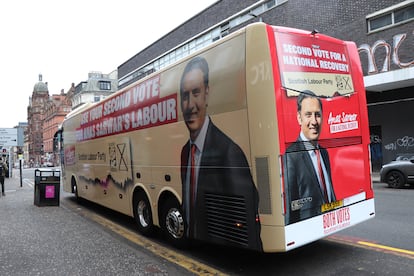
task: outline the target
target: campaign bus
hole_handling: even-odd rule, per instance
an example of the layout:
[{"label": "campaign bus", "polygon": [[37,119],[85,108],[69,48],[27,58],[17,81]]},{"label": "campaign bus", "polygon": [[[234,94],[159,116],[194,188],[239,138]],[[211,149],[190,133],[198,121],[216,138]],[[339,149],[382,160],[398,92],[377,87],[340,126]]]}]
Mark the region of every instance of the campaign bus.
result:
[{"label": "campaign bus", "polygon": [[370,141],[366,97],[358,51],[355,43],[334,38],[316,32],[269,25],[264,23],[253,23],[187,55],[164,68],[155,68],[152,73],[123,88],[100,102],[85,105],[72,111],[63,122],[63,154],[62,175],[64,190],[73,193],[77,198],[91,201],[135,218],[139,233],[150,236],[159,227],[166,239],[176,246],[186,246],[193,240],[266,252],[282,252],[294,249],[365,221],[375,216],[369,149]]}]

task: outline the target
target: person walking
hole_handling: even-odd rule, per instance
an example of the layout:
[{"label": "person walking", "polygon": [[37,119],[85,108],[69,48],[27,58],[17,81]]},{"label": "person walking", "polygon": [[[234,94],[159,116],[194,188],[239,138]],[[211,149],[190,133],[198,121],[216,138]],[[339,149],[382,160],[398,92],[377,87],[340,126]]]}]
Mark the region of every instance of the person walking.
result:
[{"label": "person walking", "polygon": [[5,163],[1,157],[0,160],[0,183],[2,186],[1,190],[2,194],[2,196],[5,196],[5,178],[6,172],[8,169],[6,162]]}]

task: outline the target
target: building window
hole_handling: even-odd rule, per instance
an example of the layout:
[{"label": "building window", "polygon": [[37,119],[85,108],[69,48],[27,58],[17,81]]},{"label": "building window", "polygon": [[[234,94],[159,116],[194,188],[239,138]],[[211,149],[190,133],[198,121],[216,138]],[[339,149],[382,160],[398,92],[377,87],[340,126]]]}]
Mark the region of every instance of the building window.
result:
[{"label": "building window", "polygon": [[371,31],[376,30],[392,24],[392,14],[388,14],[370,20],[369,23],[370,32]]},{"label": "building window", "polygon": [[99,81],[99,89],[102,90],[111,90],[111,82],[107,81]]},{"label": "building window", "polygon": [[414,20],[414,0],[409,0],[374,13],[366,17],[367,21],[368,32],[372,32],[392,27],[409,21]]},{"label": "building window", "polygon": [[396,11],[394,13],[394,19],[395,23],[399,23],[402,22],[407,21],[414,18],[414,4],[412,5],[407,7]]},{"label": "building window", "polygon": [[94,102],[99,102],[100,100],[100,96],[99,95],[95,95],[94,98]]}]

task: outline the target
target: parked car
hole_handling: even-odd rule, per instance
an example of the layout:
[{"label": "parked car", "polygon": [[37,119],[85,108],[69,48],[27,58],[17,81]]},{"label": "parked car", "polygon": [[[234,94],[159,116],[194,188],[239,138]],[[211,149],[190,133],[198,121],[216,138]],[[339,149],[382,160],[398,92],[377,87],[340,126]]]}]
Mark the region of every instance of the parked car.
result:
[{"label": "parked car", "polygon": [[381,182],[387,183],[389,187],[394,188],[401,188],[408,184],[414,185],[414,158],[409,160],[400,160],[392,161],[382,166],[380,172],[380,176]]}]

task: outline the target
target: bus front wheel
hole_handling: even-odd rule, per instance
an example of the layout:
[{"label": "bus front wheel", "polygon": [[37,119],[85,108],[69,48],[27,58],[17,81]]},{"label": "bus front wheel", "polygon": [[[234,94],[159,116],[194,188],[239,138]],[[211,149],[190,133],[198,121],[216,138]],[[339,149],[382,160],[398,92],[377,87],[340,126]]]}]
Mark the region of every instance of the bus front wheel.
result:
[{"label": "bus front wheel", "polygon": [[165,237],[172,244],[176,247],[180,248],[184,248],[188,245],[188,241],[185,235],[185,228],[184,215],[178,201],[172,198],[167,199],[162,208],[162,214],[160,224]]},{"label": "bus front wheel", "polygon": [[149,236],[153,234],[154,230],[154,228],[152,216],[151,207],[148,199],[144,192],[140,191],[142,192],[137,192],[135,197],[134,198],[134,216],[136,223],[137,223],[139,232],[144,235]]},{"label": "bus front wheel", "polygon": [[73,176],[71,180],[72,192],[75,196],[77,202],[81,202],[81,200],[79,196],[78,191],[77,183],[74,177]]}]

